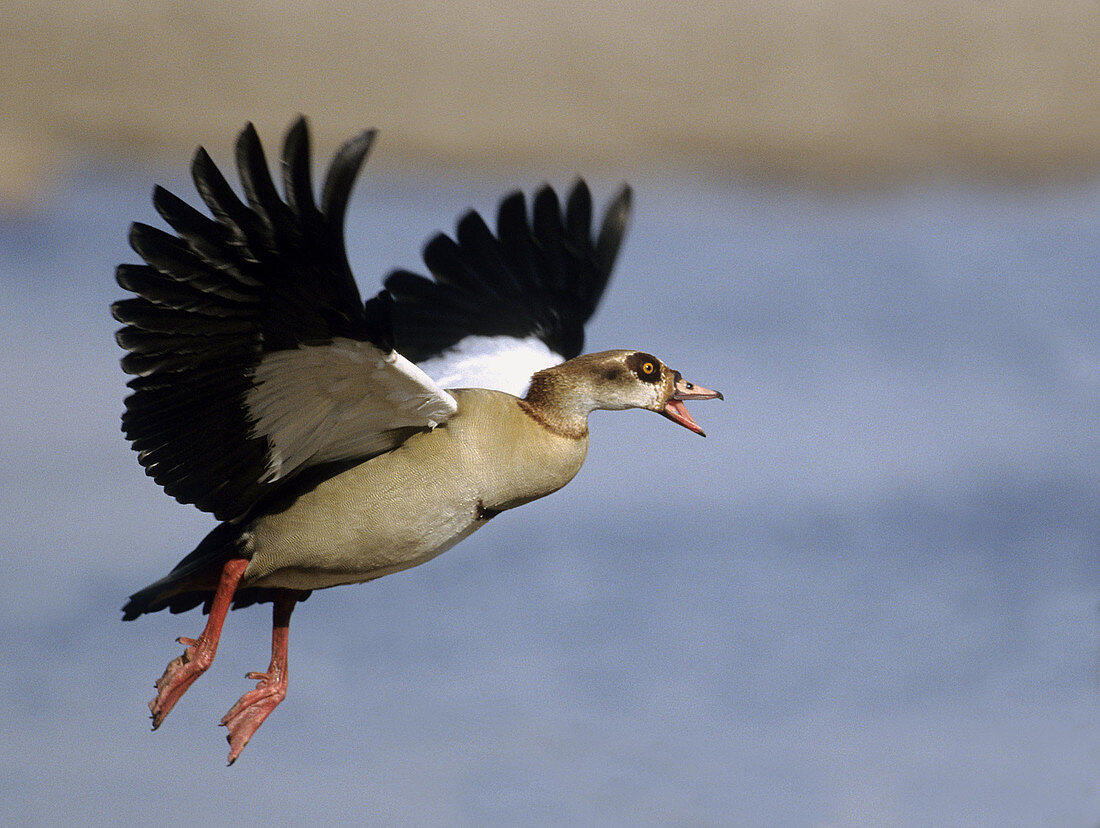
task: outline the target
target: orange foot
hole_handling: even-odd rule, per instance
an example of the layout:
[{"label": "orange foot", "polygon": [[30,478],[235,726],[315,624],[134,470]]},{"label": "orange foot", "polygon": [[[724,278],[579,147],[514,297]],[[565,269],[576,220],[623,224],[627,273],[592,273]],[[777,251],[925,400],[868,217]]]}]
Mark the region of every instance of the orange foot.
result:
[{"label": "orange foot", "polygon": [[149,704],[153,730],[157,729],[177,702],[196,679],[204,673],[212,663],[217,647],[216,640],[212,647],[201,635],[199,639],[179,638],[178,642],[186,646],[184,653],[169,663],[161,677],[154,683],[158,694]]},{"label": "orange foot", "polygon": [[179,638],[178,642],[184,644],[186,648],[184,653],[169,663],[160,679],[156,681],[157,696],[149,703],[153,730],[157,729],[174,706],[195,680],[209,668],[216,654],[224,622],[237,586],[249,563],[245,558],[231,558],[223,565],[218,585],[212,598],[207,623],[203,631],[197,639]]},{"label": "orange foot", "polygon": [[252,736],[268,716],[285,698],[288,684],[288,677],[285,669],[280,669],[280,665],[272,664],[267,673],[251,672],[246,677],[250,679],[259,680],[257,687],[243,695],[219,723],[229,729],[227,737],[231,749],[228,758],[229,766],[234,763]]}]

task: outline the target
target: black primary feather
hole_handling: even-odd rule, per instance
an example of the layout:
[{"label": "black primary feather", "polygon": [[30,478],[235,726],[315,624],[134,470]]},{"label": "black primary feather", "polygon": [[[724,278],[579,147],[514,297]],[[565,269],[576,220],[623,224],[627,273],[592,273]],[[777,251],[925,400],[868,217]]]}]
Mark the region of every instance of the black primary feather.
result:
[{"label": "black primary feather", "polygon": [[387,303],[374,298],[364,306],[346,258],[343,225],[351,188],[372,143],[374,131],[362,132],[336,151],[322,189],[320,209],[312,194],[308,126],[300,117],[286,135],[282,156],[285,201],[278,193],[254,127],[247,125],[238,138],[236,159],[245,199],[240,200],[204,149],[198,149],[191,168],[196,188],[212,216],[208,216],[162,188],[154,189],[154,205],[175,235],[137,222],[131,230],[131,245],[146,264],[122,264],[115,275],[120,286],[136,295],[113,304],[113,314],[124,326],[118,333],[119,344],[128,351],[122,365],[133,377],[122,426],[147,472],[171,495],[227,521],[238,520],[280,483],[263,482],[270,458],[266,437],[254,435],[245,403],[253,371],[264,354],[343,337],[371,342],[389,352],[393,340]]},{"label": "black primary feather", "polygon": [[469,335],[536,337],[565,360],[581,354],[584,344],[584,325],[593,314],[604,291],[625,232],[631,205],[631,189],[625,185],[608,206],[597,233],[593,235],[591,194],[583,180],[578,180],[567,197],[564,212],[554,191],[546,185],[535,194],[530,219],[523,194],[516,192],[502,200],[499,209],[495,236],[478,213],[471,211],[458,222],[455,239],[440,233],[427,244],[422,257],[433,279],[399,269],[388,276],[384,284],[394,300],[393,319],[395,349],[416,363],[441,354]]}]

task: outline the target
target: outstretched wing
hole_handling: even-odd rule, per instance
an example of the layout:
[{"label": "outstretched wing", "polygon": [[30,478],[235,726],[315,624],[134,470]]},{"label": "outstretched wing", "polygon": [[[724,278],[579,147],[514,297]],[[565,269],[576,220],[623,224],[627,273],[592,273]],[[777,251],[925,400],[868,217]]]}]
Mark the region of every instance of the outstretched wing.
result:
[{"label": "outstretched wing", "polygon": [[631,204],[631,190],[624,186],[612,201],[594,235],[591,193],[583,180],[578,180],[568,195],[563,210],[555,191],[546,185],[535,194],[530,218],[523,193],[513,193],[500,202],[495,236],[478,213],[470,211],[459,222],[455,239],[440,233],[425,246],[423,259],[434,280],[402,270],[392,273],[384,282],[394,301],[393,316],[395,347],[444,387],[488,387],[522,395],[532,373],[582,353],[585,324],[593,314],[604,291],[624,235]]},{"label": "outstretched wing", "polygon": [[342,225],[351,187],[374,137],[373,130],[356,136],[337,150],[324,183],[319,208],[312,192],[308,127],[300,117],[286,135],[282,158],[285,200],[278,195],[254,127],[247,125],[237,141],[237,163],[247,204],[238,198],[204,150],[197,151],[192,167],[194,181],[212,219],[158,186],[152,201],[175,235],[137,222],[129,239],[145,265],[121,264],[116,274],[119,285],[137,295],[113,304],[114,317],[124,325],[116,338],[129,353],[122,360],[124,370],[133,375],[122,426],[146,470],[171,495],[226,520],[237,520],[294,474],[316,464],[370,456],[398,445],[415,429],[433,427],[455,413],[455,400],[394,350],[387,296],[363,304],[346,258]]}]

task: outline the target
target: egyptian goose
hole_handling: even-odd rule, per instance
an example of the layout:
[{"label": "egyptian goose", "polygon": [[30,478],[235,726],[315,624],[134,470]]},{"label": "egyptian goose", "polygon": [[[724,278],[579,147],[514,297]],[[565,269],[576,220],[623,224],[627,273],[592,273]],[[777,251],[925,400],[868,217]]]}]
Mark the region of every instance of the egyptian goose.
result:
[{"label": "egyptian goose", "polygon": [[596,409],[649,408],[702,435],[682,400],[722,398],[720,393],[691,384],[647,352],[620,350],[582,355],[583,328],[602,295],[625,230],[631,195],[625,186],[612,202],[593,238],[591,197],[582,180],[573,187],[563,211],[549,186],[536,193],[530,220],[521,193],[503,199],[495,236],[474,211],[458,223],[457,241],[440,234],[425,247],[424,260],[435,280],[401,271],[390,274],[381,293],[363,303],[347,262],[342,225],[351,187],[375,135],[369,130],[346,142],[333,157],[318,207],[313,200],[308,128],[300,117],[286,135],[282,158],[285,198],[277,194],[256,131],[248,124],[237,141],[237,163],[247,204],[237,197],[203,148],[193,158],[192,177],[212,219],[158,186],[152,201],[174,234],[135,222],[129,240],[146,264],[119,266],[116,281],[135,296],[113,304],[124,370],[131,375],[122,426],[147,473],[176,499],[212,513],[222,522],[164,578],[132,595],[123,609],[124,621],[167,608],[176,613],[201,605],[210,616],[198,639],[180,638],[186,651],[167,666],[150,707],[154,730],[213,659],[228,610],[262,602],[273,603],[273,650],[267,671],[248,674],[259,682],[226,713],[231,764],[287,691],[287,630],[292,609],[313,590],[367,581],[423,563],[454,545],[499,513],[549,494],[573,479],[587,454],[587,414]]}]

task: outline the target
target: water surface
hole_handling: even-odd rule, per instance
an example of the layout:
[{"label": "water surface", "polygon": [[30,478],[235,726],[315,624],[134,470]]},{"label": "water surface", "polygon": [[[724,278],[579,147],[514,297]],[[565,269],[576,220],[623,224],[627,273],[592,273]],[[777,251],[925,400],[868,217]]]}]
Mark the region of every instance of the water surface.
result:
[{"label": "water surface", "polygon": [[[217,662],[154,735],[144,707],[179,635],[197,634],[201,617],[159,615],[121,624],[124,596],[161,575],[214,524],[164,495],[143,474],[117,430],[124,387],[108,309],[130,219],[155,220],[147,198],[153,173],[95,169],[74,178],[37,215],[0,222],[0,369],[7,403],[0,409],[2,596],[0,603],[0,812],[5,823],[146,823],[364,821],[371,824],[902,824],[1089,824],[1099,816],[1100,709],[1097,694],[1100,503],[1100,183],[1022,191],[944,183],[849,196],[668,180],[636,181],[637,211],[611,290],[590,330],[589,348],[645,347],[696,381],[725,391],[727,402],[694,405],[706,441],[644,412],[594,414],[591,457],[578,479],[551,498],[508,514],[429,565],[370,584],[317,592],[293,619],[290,694],[231,771],[217,721],[267,662],[269,616],[263,607],[232,614]],[[351,259],[367,294],[391,266],[415,267],[420,243],[470,205],[488,211],[511,182],[415,181],[381,176],[359,189],[349,220]],[[594,182],[598,199],[609,196],[616,182]],[[185,192],[183,177],[158,179]]]}]

